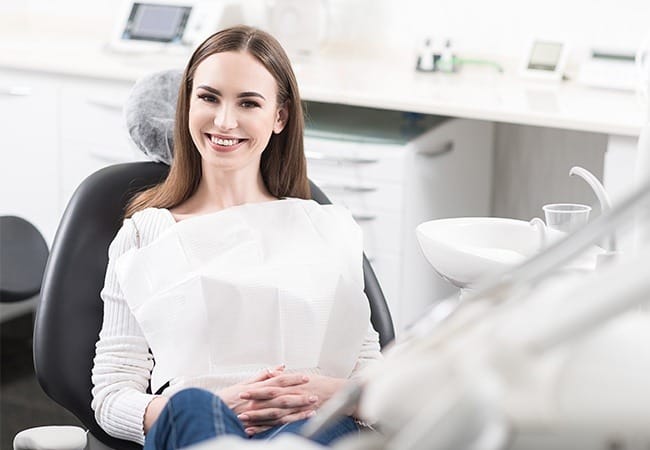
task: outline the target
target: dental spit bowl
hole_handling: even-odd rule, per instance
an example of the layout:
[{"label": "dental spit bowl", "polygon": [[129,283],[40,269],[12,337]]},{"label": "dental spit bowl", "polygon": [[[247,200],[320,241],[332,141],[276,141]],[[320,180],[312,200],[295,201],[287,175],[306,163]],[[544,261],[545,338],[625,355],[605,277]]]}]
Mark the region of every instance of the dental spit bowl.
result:
[{"label": "dental spit bowl", "polygon": [[[420,224],[416,229],[417,238],[425,256],[438,274],[457,287],[466,288],[487,275],[506,270],[522,262],[542,249],[543,245],[539,230],[527,221],[505,218],[481,217],[470,217],[433,220]],[[602,248],[595,246],[569,265],[575,268],[591,270],[595,267],[596,255],[603,252]],[[564,233],[546,228],[547,244],[562,238]]]}]

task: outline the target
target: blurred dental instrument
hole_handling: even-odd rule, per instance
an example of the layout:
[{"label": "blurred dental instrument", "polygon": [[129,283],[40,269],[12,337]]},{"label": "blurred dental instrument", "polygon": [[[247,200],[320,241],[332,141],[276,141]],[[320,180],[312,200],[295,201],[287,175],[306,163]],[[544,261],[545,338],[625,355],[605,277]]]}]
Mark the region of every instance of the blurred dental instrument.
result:
[{"label": "blurred dental instrument", "polygon": [[[641,131],[638,142],[637,151],[637,159],[635,162],[635,170],[634,179],[636,187],[644,184],[645,180],[650,179],[650,32],[646,37],[636,53],[635,62],[637,69],[638,82],[637,83],[637,97],[643,106],[645,111],[645,124]],[[649,208],[645,208],[644,210],[639,212],[636,224],[636,238],[637,246],[650,242],[650,226],[647,222]]]}]

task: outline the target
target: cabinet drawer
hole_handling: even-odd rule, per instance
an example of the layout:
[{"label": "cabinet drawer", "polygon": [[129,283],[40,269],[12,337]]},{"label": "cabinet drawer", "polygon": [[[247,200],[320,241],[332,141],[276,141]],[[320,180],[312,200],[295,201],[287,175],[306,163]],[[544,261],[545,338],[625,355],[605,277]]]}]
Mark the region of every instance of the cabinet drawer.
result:
[{"label": "cabinet drawer", "polygon": [[346,178],[325,173],[318,170],[309,170],[309,177],[332,201],[343,205],[353,210],[397,212],[401,211],[403,199],[403,186],[396,183],[380,182],[375,180],[366,180],[354,177]]},{"label": "cabinet drawer", "polygon": [[309,169],[324,174],[346,178],[400,182],[403,178],[403,172],[406,153],[404,147],[392,145],[371,144],[311,138],[307,137],[305,141],[305,152]]},{"label": "cabinet drawer", "polygon": [[61,135],[63,140],[83,143],[112,152],[122,152],[127,156],[131,147],[131,142],[127,132],[123,112],[123,106],[130,91],[130,84],[109,82],[83,82],[85,83],[65,84],[62,89],[61,100]]}]

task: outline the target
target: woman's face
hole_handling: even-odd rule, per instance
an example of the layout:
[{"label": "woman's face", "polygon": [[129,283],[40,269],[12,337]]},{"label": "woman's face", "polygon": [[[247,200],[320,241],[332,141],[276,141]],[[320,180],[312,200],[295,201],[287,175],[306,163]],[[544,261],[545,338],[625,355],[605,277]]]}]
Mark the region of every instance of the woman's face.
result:
[{"label": "woman's face", "polygon": [[201,156],[204,170],[212,167],[222,170],[237,170],[246,169],[258,173],[261,155],[273,132],[278,133],[284,128],[287,118],[287,109],[277,103],[277,85],[275,80],[265,67],[247,52],[225,52],[211,55],[199,64],[194,75],[189,111],[189,127],[192,138]]}]

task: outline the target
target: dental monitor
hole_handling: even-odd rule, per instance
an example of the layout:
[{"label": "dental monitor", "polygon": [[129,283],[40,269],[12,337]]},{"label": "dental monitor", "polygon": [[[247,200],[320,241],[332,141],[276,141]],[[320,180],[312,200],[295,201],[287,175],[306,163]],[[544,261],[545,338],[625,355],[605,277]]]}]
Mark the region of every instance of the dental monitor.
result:
[{"label": "dental monitor", "polygon": [[526,54],[522,69],[522,75],[528,77],[555,80],[561,80],[563,76],[568,52],[566,43],[558,39],[542,39],[538,38],[531,41]]},{"label": "dental monitor", "polygon": [[172,0],[136,1],[130,0],[124,2],[122,11],[116,24],[109,46],[111,50],[122,51],[141,51],[188,50],[201,39],[216,31],[221,14],[221,2],[206,2],[186,0]]}]

